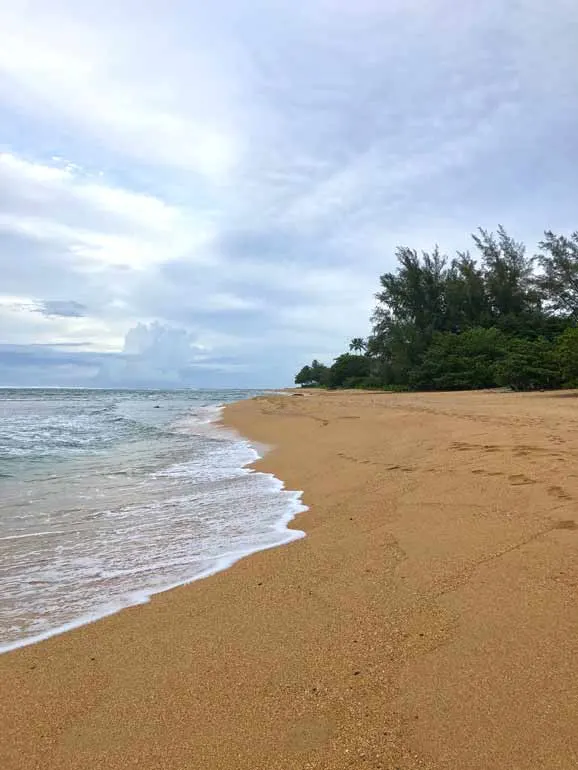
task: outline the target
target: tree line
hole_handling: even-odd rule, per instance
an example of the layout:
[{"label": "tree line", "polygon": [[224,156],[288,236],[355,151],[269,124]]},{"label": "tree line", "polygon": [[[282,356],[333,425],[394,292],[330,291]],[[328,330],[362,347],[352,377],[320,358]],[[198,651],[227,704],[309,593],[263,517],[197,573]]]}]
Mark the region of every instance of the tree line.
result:
[{"label": "tree line", "polygon": [[330,387],[379,388],[393,390],[460,390],[507,386],[517,390],[578,387],[578,231],[567,237],[546,230],[537,254],[528,256],[524,244],[516,241],[500,226],[495,234],[481,228],[472,236],[474,252],[460,251],[452,258],[442,254],[437,246],[430,254],[402,246],[396,250],[397,268],[380,276],[375,308],[371,318],[372,331],[368,338],[353,337],[347,351],[340,355],[328,366],[316,360],[302,368],[295,377],[295,383],[307,387]]}]

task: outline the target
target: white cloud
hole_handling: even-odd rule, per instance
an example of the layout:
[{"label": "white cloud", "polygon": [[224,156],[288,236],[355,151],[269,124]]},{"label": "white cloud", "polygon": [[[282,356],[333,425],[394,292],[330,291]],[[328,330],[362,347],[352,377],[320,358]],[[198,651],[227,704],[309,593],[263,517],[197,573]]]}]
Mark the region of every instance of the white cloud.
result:
[{"label": "white cloud", "polygon": [[16,344],[47,344],[56,345],[74,343],[78,345],[79,350],[96,350],[113,352],[122,349],[126,332],[129,327],[127,323],[113,320],[109,318],[105,320],[92,317],[66,317],[39,313],[42,304],[35,298],[0,295],[0,327],[2,331],[1,343]]},{"label": "white cloud", "polygon": [[183,329],[173,328],[157,323],[147,325],[140,323],[127,333],[124,344],[124,352],[133,355],[147,356],[156,360],[161,364],[165,361],[170,363],[175,361],[185,363],[190,360],[193,351],[203,350],[203,346],[198,345],[193,335]]},{"label": "white cloud", "polygon": [[236,295],[232,293],[224,292],[218,292],[208,296],[202,306],[205,310],[217,311],[240,310],[254,310],[260,308],[260,303],[256,300],[250,300]]},{"label": "white cloud", "polygon": [[[0,304],[2,335],[16,343],[84,341],[93,349],[120,351],[140,335],[151,343],[140,376],[170,349],[170,368],[201,345],[212,356],[238,357],[222,366],[255,366],[266,360],[286,378],[297,360],[318,352],[337,353],[348,336],[365,332],[379,274],[391,268],[396,244],[463,249],[472,229],[504,222],[518,237],[536,239],[536,227],[575,228],[573,163],[578,153],[578,110],[572,100],[578,71],[575,41],[578,6],[570,0],[510,4],[464,0],[457,9],[449,0],[277,2],[270,4],[247,0],[172,4],[155,0],[137,6],[130,0],[98,5],[59,0],[31,0],[0,5],[0,96],[6,152],[0,154],[0,256],[5,294],[23,301]],[[74,308],[76,303],[87,310],[64,318],[41,309]]]},{"label": "white cloud", "polygon": [[227,104],[234,98],[227,78],[219,76],[214,58],[206,59],[215,42],[200,35],[189,48],[174,49],[169,42],[163,43],[163,35],[175,35],[176,29],[158,7],[159,17],[147,20],[145,10],[136,13],[129,3],[116,3],[115,13],[94,14],[78,5],[58,8],[41,0],[32,0],[24,13],[18,4],[4,4],[0,10],[0,72],[4,73],[3,98],[42,115],[52,114],[86,134],[140,160],[194,170],[212,183],[222,183],[235,165],[240,151]]},{"label": "white cloud", "polygon": [[167,204],[158,198],[107,184],[101,177],[95,179],[78,167],[67,163],[64,167],[26,160],[11,153],[0,153],[0,185],[17,209],[16,213],[0,215],[0,227],[44,239],[70,242],[76,256],[105,265],[121,265],[139,268],[186,254],[192,259],[195,250],[211,240],[210,224]]}]

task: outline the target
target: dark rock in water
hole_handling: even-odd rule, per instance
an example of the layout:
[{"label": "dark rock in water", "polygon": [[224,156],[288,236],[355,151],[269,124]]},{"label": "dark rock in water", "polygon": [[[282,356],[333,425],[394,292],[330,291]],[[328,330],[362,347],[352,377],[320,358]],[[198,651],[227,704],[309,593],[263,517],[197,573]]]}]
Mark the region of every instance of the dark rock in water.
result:
[{"label": "dark rock in water", "polygon": [[161,408],[160,405],[155,405],[154,408],[157,409],[157,408]]}]

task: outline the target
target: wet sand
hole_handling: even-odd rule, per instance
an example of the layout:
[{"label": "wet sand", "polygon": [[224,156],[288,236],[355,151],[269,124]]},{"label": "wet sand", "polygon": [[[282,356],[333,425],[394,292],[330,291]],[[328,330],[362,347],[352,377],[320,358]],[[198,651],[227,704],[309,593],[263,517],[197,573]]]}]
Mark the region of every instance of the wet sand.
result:
[{"label": "wet sand", "polygon": [[253,439],[275,447],[257,467],[273,472],[291,488],[302,489],[310,510],[293,522],[308,538],[246,559],[222,574],[155,597],[152,602],[0,658],[0,765],[1,769],[76,770],[135,768],[142,770],[281,770],[313,768],[432,768],[443,770],[562,770],[578,767],[578,396],[564,393],[522,395],[502,393],[443,394],[309,393],[299,396],[271,396],[227,407],[225,421]]}]

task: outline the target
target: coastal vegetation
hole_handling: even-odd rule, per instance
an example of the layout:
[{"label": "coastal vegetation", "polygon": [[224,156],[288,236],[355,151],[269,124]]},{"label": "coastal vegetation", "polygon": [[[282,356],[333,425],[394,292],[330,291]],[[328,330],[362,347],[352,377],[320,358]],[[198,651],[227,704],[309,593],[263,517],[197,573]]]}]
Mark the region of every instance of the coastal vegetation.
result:
[{"label": "coastal vegetation", "polygon": [[524,244],[515,240],[500,226],[495,234],[480,228],[473,236],[473,251],[461,251],[451,258],[441,253],[437,246],[429,253],[406,247],[397,248],[397,268],[380,276],[375,308],[371,318],[372,329],[368,338],[354,337],[346,351],[328,365],[315,360],[297,373],[295,383],[304,387],[355,388],[378,388],[392,390],[454,390],[508,387],[517,390],[545,389],[578,386],[578,231],[567,237],[546,230],[536,255],[528,255]]}]

